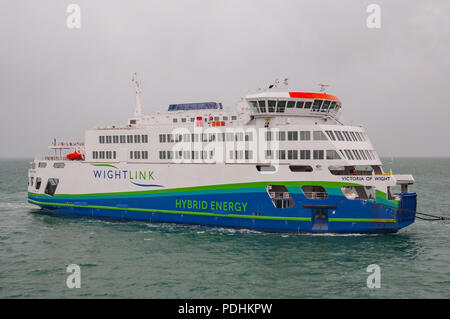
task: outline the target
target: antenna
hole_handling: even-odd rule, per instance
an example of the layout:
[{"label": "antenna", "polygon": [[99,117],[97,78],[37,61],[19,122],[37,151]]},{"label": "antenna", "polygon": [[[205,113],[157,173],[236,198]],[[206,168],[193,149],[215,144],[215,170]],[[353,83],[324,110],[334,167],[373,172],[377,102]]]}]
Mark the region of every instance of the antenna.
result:
[{"label": "antenna", "polygon": [[143,110],[141,100],[141,83],[139,79],[138,78],[137,72],[135,72],[132,77],[132,82],[133,82],[135,86],[136,100],[136,108],[134,114],[135,117],[139,117],[142,116],[142,112]]},{"label": "antenna", "polygon": [[318,84],[320,87],[320,92],[323,92],[325,95],[326,93],[325,91],[327,87],[329,87],[329,85],[320,83]]}]

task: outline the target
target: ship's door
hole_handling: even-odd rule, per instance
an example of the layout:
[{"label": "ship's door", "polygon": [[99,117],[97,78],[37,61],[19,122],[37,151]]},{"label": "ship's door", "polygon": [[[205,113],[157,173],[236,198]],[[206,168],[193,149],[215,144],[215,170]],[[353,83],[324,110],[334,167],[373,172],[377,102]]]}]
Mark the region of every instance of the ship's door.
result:
[{"label": "ship's door", "polygon": [[312,229],[315,230],[328,230],[328,209],[322,208],[314,208],[313,210],[312,223]]},{"label": "ship's door", "polygon": [[304,205],[303,208],[307,208],[311,209],[312,230],[324,231],[328,230],[328,220],[329,210],[332,209],[336,209],[336,205]]}]

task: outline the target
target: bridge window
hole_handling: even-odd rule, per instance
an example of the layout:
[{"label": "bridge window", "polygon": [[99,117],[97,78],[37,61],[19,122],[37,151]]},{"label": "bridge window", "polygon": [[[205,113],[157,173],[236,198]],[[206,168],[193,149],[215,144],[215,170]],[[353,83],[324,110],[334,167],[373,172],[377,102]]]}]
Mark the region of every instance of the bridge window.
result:
[{"label": "bridge window", "polygon": [[119,137],[117,136],[113,136],[113,143],[116,144],[119,142]]},{"label": "bridge window", "polygon": [[148,143],[148,135],[142,135],[142,143]]},{"label": "bridge window", "polygon": [[260,110],[258,110],[257,102],[255,101],[249,101],[250,104],[254,112],[256,113]]},{"label": "bridge window", "polygon": [[39,162],[38,167],[41,168],[46,168],[47,164],[46,162]]},{"label": "bridge window", "polygon": [[135,135],[134,138],[134,143],[140,143],[140,135]]},{"label": "bridge window", "polygon": [[306,109],[310,109],[312,105],[312,102],[305,102],[304,107]]},{"label": "bridge window", "polygon": [[126,142],[126,136],[125,135],[121,135],[120,138],[120,143],[122,143],[122,144]]},{"label": "bridge window", "polygon": [[321,108],[321,112],[327,112],[328,109],[331,101],[324,101],[322,106]]},{"label": "bridge window", "polygon": [[329,110],[328,108],[328,112],[332,112],[330,111],[334,110],[336,103],[334,100],[330,105]]},{"label": "bridge window", "polygon": [[314,100],[314,102],[312,110],[314,112],[320,111],[319,110],[323,102],[323,100]]},{"label": "bridge window", "polygon": [[264,100],[262,101],[258,101],[260,112],[265,113],[266,111],[266,105]]},{"label": "bridge window", "polygon": [[127,143],[133,143],[133,136],[131,135],[127,135]]},{"label": "bridge window", "polygon": [[55,163],[53,165],[54,168],[63,168],[65,167],[65,163],[59,162]]},{"label": "bridge window", "polygon": [[110,136],[106,136],[106,142],[107,144],[111,144],[112,142],[112,137]]},{"label": "bridge window", "polygon": [[328,194],[325,189],[321,186],[306,186],[306,185],[301,187],[302,191],[305,196],[306,197],[310,199],[324,199],[328,198]]},{"label": "bridge window", "polygon": [[308,165],[290,165],[289,167],[292,172],[312,172],[313,170],[314,169],[310,166]]},{"label": "bridge window", "polygon": [[287,104],[287,108],[294,108],[295,107],[295,103],[297,102],[293,101],[288,101]]},{"label": "bridge window", "polygon": [[99,142],[100,144],[104,144],[105,142],[105,136],[99,136]]},{"label": "bridge window", "polygon": [[53,196],[56,190],[57,186],[59,182],[59,179],[55,178],[49,178],[46,186],[45,193],[51,196]]},{"label": "bridge window", "polygon": [[275,207],[281,209],[287,208],[294,207],[295,203],[292,199],[291,195],[285,186],[281,185],[267,185],[266,190]]},{"label": "bridge window", "polygon": [[269,100],[268,103],[268,112],[275,112],[276,106],[276,101],[273,100]]},{"label": "bridge window", "polygon": [[286,101],[282,100],[280,101],[278,101],[278,105],[277,110],[278,113],[281,113],[285,111]]},{"label": "bridge window", "polygon": [[297,101],[296,108],[303,108],[304,106],[304,101]]}]

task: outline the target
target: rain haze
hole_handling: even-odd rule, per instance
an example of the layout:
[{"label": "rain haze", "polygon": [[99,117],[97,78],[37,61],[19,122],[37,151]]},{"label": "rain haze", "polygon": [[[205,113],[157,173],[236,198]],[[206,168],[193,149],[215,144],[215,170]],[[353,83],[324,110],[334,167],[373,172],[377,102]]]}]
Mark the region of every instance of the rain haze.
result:
[{"label": "rain haze", "polygon": [[[211,0],[183,1],[179,0],[149,1],[25,1],[2,0],[0,6],[0,105],[2,113],[0,120],[0,157],[31,157],[44,154],[53,139],[83,140],[85,129],[97,125],[124,124],[134,110],[135,97],[131,77],[137,71],[142,81],[144,113],[164,112],[171,103],[218,101],[229,109],[245,95],[266,87],[278,79],[288,78],[291,90],[319,92],[318,83],[328,83],[327,93],[338,96],[343,103],[343,123],[360,124],[365,128],[380,156],[450,156],[449,139],[450,97],[450,1],[317,1]],[[367,28],[367,7],[374,2],[381,7],[381,28]],[[68,7],[73,2],[81,7],[81,28],[67,28]]]}]

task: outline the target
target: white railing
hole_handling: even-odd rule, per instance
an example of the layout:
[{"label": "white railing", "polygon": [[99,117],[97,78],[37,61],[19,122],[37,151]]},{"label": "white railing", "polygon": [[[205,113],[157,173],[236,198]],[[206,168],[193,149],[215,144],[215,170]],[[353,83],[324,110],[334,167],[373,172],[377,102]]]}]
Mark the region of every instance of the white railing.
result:
[{"label": "white railing", "polygon": [[84,142],[76,141],[55,141],[48,147],[53,148],[84,148],[85,144]]},{"label": "white railing", "polygon": [[304,194],[307,198],[312,199],[324,199],[328,198],[328,193],[324,192],[304,192]]}]

